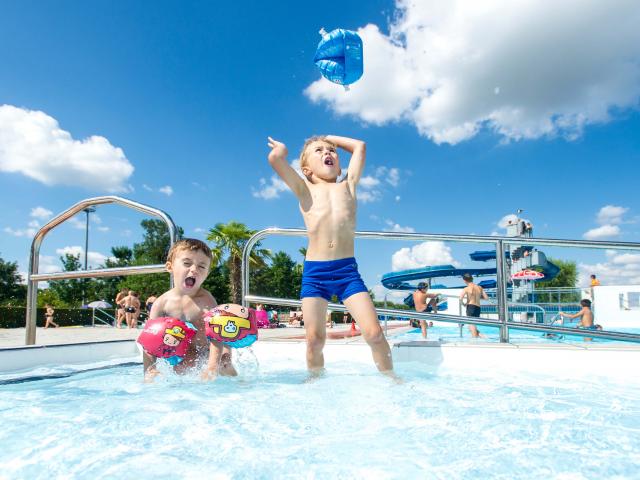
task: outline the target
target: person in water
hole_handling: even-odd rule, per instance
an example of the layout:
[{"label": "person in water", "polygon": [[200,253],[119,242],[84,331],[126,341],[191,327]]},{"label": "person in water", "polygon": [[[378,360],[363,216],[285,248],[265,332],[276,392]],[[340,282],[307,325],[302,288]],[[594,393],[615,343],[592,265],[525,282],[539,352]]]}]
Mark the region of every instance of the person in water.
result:
[{"label": "person in water", "polygon": [[[462,278],[466,285],[460,295],[460,299],[463,304],[466,305],[466,315],[470,317],[480,317],[481,312],[480,301],[481,298],[487,300],[488,296],[482,287],[473,283],[473,277],[470,273],[465,273]],[[473,338],[484,337],[479,332],[476,325],[468,325],[469,330]]]},{"label": "person in water", "polygon": [[[177,373],[183,373],[194,368],[202,368],[201,377],[208,380],[216,378],[218,374],[230,376],[238,375],[231,361],[231,349],[219,342],[207,340],[203,315],[204,311],[217,306],[217,302],[210,292],[201,287],[209,273],[212,256],[210,248],[200,240],[187,238],[176,242],[170,249],[166,264],[167,270],[174,275],[174,287],[157,298],[152,307],[149,318],[168,317],[177,318],[185,322],[189,322],[196,328],[196,334],[193,338],[182,362],[173,367]],[[148,381],[158,374],[156,366],[157,358],[144,352],[144,367],[145,377]]]},{"label": "person in water", "polygon": [[[417,312],[427,312],[430,306],[433,313],[437,313],[437,308],[438,294],[428,293],[427,294],[428,286],[426,282],[420,282],[413,294],[414,305]],[[423,339],[427,337],[427,321],[420,319],[419,322]]]},{"label": "person in water", "polygon": [[[560,311],[559,314],[564,320],[565,317],[571,319],[580,318],[580,320],[575,327],[579,328],[583,328],[589,330],[602,330],[602,327],[599,325],[595,325],[593,313],[591,309],[591,301],[587,299],[580,300],[581,310],[575,314],[570,314]],[[583,340],[586,341],[590,341],[593,339],[589,337],[584,337]]]},{"label": "person in water", "polygon": [[[375,365],[380,372],[391,373],[393,369],[390,349],[379,323],[373,303],[366,287],[360,276],[354,256],[354,245],[356,217],[356,189],[364,168],[366,155],[366,146],[363,141],[337,136],[314,136],[305,142],[300,157],[301,177],[290,165],[287,160],[288,151],[285,144],[268,137],[268,145],[271,149],[268,159],[271,166],[297,197],[299,207],[307,229],[308,245],[305,258],[301,290],[302,310],[304,316],[307,345],[306,359],[309,371],[313,374],[321,372],[324,367],[323,349],[326,341],[326,315],[328,303],[334,293],[346,307],[360,327],[363,337],[370,347]],[[340,181],[341,168],[338,147],[351,154],[346,177]]]}]

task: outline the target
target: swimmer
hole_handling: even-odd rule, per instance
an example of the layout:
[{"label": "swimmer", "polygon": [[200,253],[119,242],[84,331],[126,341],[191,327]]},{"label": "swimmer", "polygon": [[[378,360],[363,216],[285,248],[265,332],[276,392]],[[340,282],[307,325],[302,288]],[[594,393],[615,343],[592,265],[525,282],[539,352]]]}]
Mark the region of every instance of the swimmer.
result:
[{"label": "swimmer", "polygon": [[[603,328],[598,325],[594,325],[594,318],[593,313],[591,309],[591,301],[587,299],[580,300],[581,310],[575,314],[564,313],[560,310],[559,315],[562,317],[570,318],[571,319],[580,318],[580,320],[576,326],[576,328],[582,328],[590,330],[598,330]],[[584,337],[583,340],[586,341],[592,341],[592,338],[588,337]]]},{"label": "swimmer", "polygon": [[[174,367],[174,372],[183,373],[194,368],[202,368],[201,377],[206,380],[215,379],[218,374],[232,376],[238,375],[231,362],[231,349],[219,342],[211,341],[206,338],[203,312],[218,305],[211,293],[201,287],[208,275],[212,258],[210,248],[203,242],[196,239],[184,239],[175,243],[169,252],[165,268],[173,275],[175,287],[155,299],[148,318],[173,317],[192,324],[197,331],[182,361]],[[157,375],[156,362],[157,358],[144,352],[144,366],[145,378],[148,382]]]},{"label": "swimmer", "polygon": [[[417,288],[413,293],[413,298],[416,312],[424,312],[429,311],[430,306],[433,313],[438,313],[438,294],[428,293],[427,294],[428,286],[426,282],[420,282],[417,287]],[[427,321],[420,319],[419,321],[422,337],[426,339],[427,337]]]},{"label": "swimmer", "polygon": [[[380,372],[391,374],[393,369],[390,349],[379,323],[373,303],[366,287],[359,274],[354,256],[354,246],[356,215],[356,188],[364,168],[366,153],[365,142],[348,138],[330,135],[313,137],[305,142],[299,159],[303,178],[287,162],[288,151],[284,144],[269,137],[268,144],[271,149],[268,158],[271,166],[297,197],[308,234],[308,244],[304,265],[301,294],[307,344],[307,366],[312,375],[320,374],[324,367],[323,349],[326,341],[326,317],[328,302],[335,293],[359,325],[364,339],[370,346],[374,362]],[[337,148],[341,148],[351,154],[346,177],[338,183],[341,168]]]}]

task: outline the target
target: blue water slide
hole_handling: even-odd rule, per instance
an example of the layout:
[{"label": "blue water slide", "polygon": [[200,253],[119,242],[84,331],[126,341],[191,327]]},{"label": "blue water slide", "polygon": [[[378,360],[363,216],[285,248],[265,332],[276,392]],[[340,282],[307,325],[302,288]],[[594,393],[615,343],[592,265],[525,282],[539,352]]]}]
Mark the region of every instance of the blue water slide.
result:
[{"label": "blue water slide", "polygon": [[457,268],[452,265],[438,265],[436,266],[428,266],[420,268],[387,273],[382,276],[381,282],[386,288],[396,290],[415,290],[417,287],[417,283],[409,283],[410,281],[444,277],[460,277],[466,273],[476,276],[496,275],[496,268],[467,268],[461,269]]}]

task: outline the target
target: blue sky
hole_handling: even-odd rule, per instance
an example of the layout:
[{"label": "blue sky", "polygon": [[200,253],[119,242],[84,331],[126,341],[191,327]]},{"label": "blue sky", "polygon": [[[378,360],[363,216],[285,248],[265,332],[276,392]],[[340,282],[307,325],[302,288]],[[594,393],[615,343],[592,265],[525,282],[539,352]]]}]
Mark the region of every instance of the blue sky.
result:
[{"label": "blue sky", "polygon": [[[268,134],[288,144],[292,162],[306,137],[325,132],[365,139],[368,145],[366,180],[360,189],[359,230],[398,230],[437,233],[481,234],[502,233],[501,218],[521,207],[540,237],[639,240],[640,205],[635,191],[640,171],[640,35],[636,29],[640,8],[632,2],[568,2],[559,9],[548,2],[426,2],[420,3],[380,1],[324,1],[321,8],[296,2],[16,2],[5,4],[0,20],[0,199],[2,205],[0,255],[26,271],[31,236],[38,225],[82,199],[112,192],[166,210],[188,235],[202,238],[215,223],[238,219],[256,230],[267,226],[302,227],[294,196],[278,188],[266,159]],[[320,27],[356,29],[364,40],[365,75],[348,93],[322,79],[312,62]],[[468,249],[445,245],[387,244],[358,244],[359,263],[370,286],[395,265],[465,262]],[[114,245],[131,245],[140,239],[139,214],[103,206],[91,226],[90,261],[98,263]],[[594,271],[610,282],[640,282],[640,257],[614,252],[565,252],[580,262],[584,275]],[[83,223],[61,226],[43,244],[42,270],[55,271],[60,253],[84,247]],[[301,241],[267,242],[269,247],[297,250]]]}]

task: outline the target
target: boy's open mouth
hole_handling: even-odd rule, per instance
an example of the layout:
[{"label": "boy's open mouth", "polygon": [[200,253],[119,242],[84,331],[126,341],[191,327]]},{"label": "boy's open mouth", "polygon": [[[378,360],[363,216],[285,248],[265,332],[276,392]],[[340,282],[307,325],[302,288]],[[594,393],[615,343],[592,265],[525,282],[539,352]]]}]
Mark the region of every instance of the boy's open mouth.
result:
[{"label": "boy's open mouth", "polygon": [[334,161],[330,158],[326,158],[324,161],[324,164],[329,166],[333,166],[334,165]]},{"label": "boy's open mouth", "polygon": [[186,287],[191,288],[195,285],[196,281],[195,277],[189,276],[190,277],[186,277],[184,282]]}]

